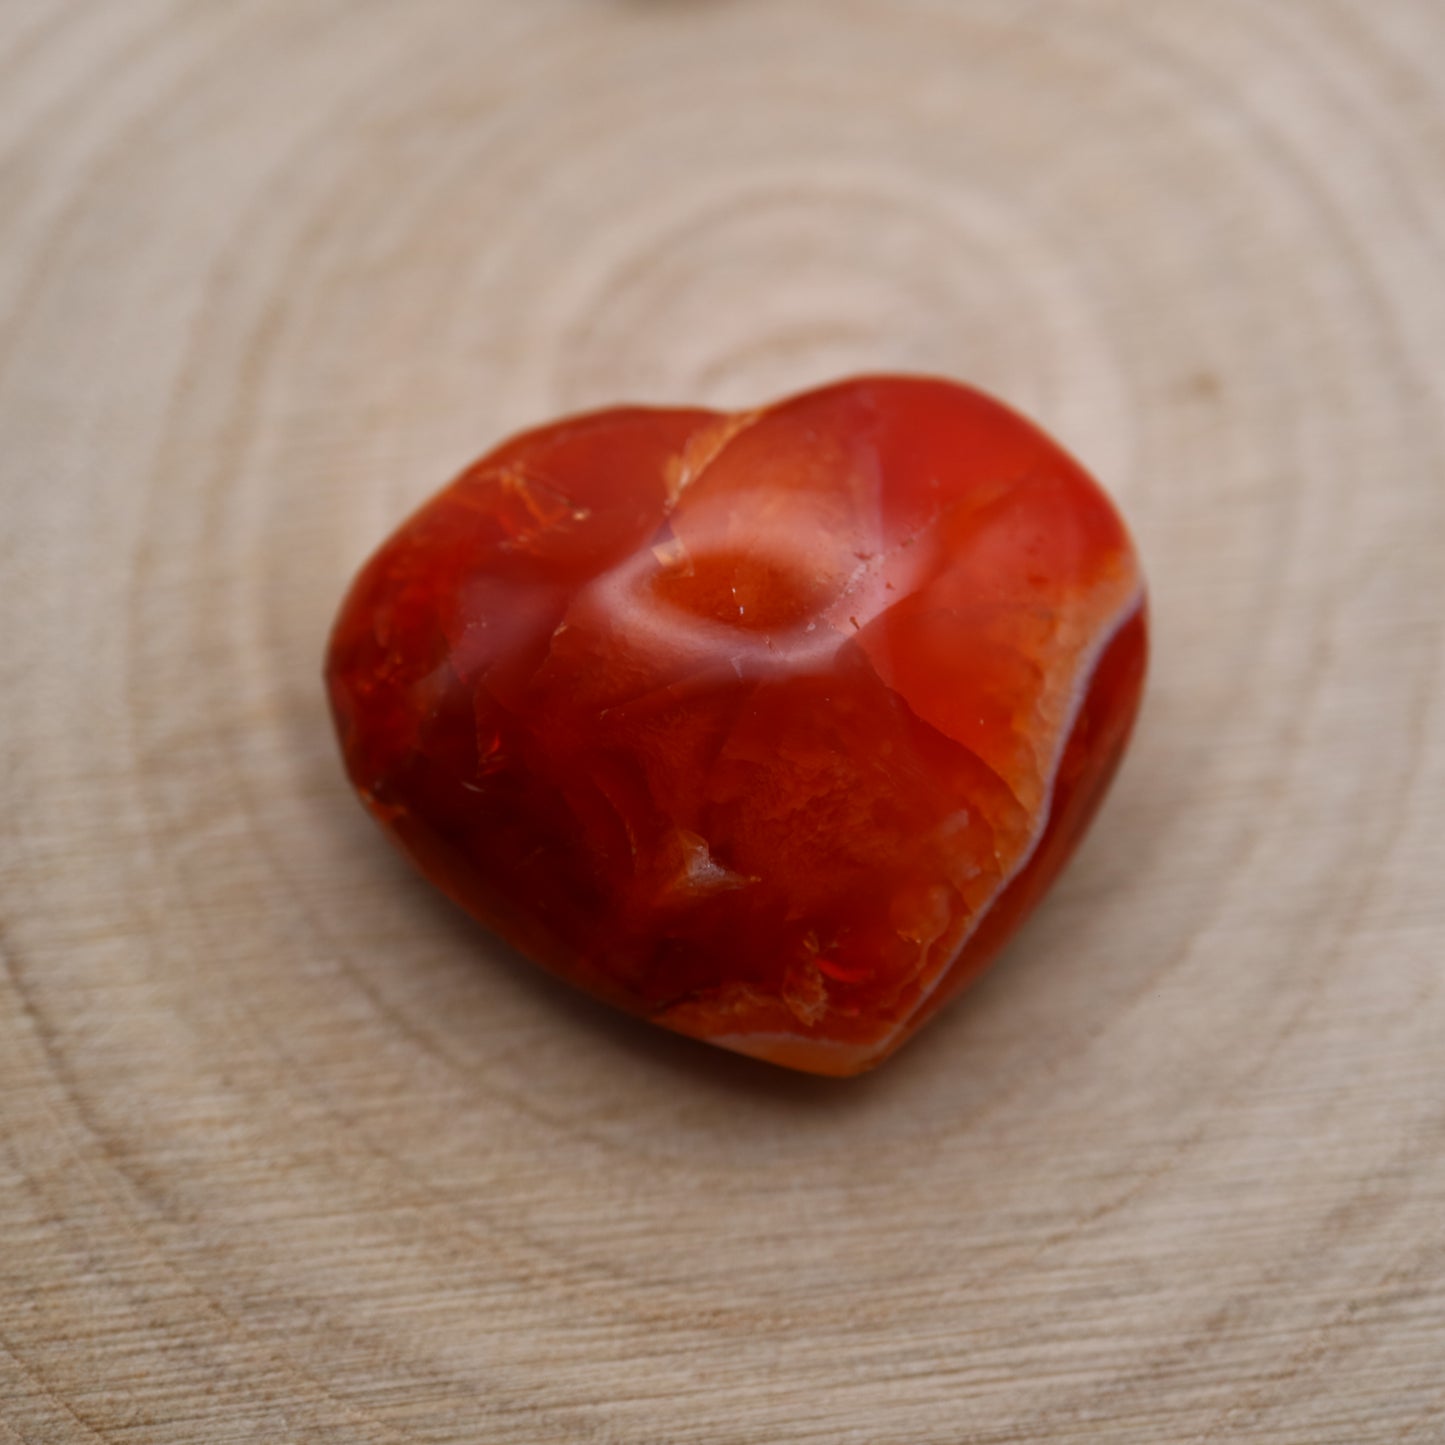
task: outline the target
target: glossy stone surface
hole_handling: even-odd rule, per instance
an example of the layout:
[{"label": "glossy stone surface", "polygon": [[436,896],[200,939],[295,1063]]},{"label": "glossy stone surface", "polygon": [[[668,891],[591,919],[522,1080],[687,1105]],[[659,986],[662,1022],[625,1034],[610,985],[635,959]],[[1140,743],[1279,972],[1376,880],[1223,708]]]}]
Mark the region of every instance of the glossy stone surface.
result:
[{"label": "glossy stone surface", "polygon": [[1081,837],[1121,757],[1139,701],[1147,652],[1143,584],[1134,551],[1114,508],[1081,468],[1027,421],[970,388],[928,378],[868,377],[836,384],[748,414],[624,407],[563,420],[512,439],[472,466],[403,525],[360,572],[334,626],[325,675],[349,775],[374,818],[429,879],[534,960],[594,995],[681,1032],[791,1067],[827,1074],[853,1074],[883,1059],[986,964],[1044,892]]}]

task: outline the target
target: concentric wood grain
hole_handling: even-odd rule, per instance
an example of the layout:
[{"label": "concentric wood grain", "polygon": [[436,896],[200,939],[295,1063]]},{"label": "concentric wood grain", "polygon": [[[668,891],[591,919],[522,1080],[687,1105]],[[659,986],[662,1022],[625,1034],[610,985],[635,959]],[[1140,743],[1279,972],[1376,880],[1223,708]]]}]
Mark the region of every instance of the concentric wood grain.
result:
[{"label": "concentric wood grain", "polygon": [[[527,0],[7,3],[0,11],[0,491],[4,506],[0,1041],[0,1439],[36,1441],[880,1442],[1445,1441],[1445,97],[1445,14],[1429,0],[1097,0]],[[1133,521],[1152,580],[1157,655],[1140,737],[1095,834],[1050,901],[987,981],[875,1076],[843,1083],[789,1077],[607,1016],[509,958],[390,857],[342,783],[317,678],[326,626],[355,565],[405,511],[506,431],[569,409],[627,399],[737,406],[862,368],[943,371],[986,386],[1035,414],[1111,486]]]}]

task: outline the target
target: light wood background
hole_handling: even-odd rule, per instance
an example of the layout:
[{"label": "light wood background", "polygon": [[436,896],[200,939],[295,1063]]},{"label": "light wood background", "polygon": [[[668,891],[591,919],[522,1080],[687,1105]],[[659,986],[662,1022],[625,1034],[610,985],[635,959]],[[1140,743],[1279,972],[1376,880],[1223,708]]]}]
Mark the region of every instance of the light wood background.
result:
[{"label": "light wood background", "polygon": [[[1434,0],[256,0],[4,0],[0,7],[0,634],[4,971],[0,992],[0,1441],[839,1443],[1445,1441],[1445,10]],[[745,404],[862,368],[937,370],[982,383],[1039,416],[1111,486],[1133,521],[1153,584],[1157,659],[1136,750],[1079,861],[990,978],[877,1075],[844,1084],[788,1076],[610,1017],[510,958],[396,862],[343,786],[317,679],[326,626],[351,571],[402,513],[511,428],[615,399]]]}]

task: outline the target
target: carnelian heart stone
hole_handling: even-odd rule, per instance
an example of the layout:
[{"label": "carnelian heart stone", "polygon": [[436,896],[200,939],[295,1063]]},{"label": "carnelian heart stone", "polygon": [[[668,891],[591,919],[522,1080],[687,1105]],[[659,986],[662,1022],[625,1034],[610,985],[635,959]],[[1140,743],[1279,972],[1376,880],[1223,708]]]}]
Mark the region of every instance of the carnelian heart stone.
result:
[{"label": "carnelian heart stone", "polygon": [[595,996],[685,1034],[800,1070],[846,1076],[881,1061],[983,968],[1038,900],[1077,844],[1121,759],[1146,670],[1146,620],[1141,572],[1124,525],[1098,485],[1036,427],[978,391],[940,380],[879,375],[841,382],[747,413],[621,407],[565,419],[505,441],[419,510],[362,569],[336,621],[325,672],[349,776],[374,817],[427,878],[538,963]]}]

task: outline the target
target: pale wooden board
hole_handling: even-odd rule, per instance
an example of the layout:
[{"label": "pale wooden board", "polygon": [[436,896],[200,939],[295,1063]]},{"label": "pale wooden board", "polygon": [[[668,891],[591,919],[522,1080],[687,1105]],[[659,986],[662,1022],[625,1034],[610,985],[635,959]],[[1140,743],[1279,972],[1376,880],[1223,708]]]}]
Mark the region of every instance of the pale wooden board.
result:
[{"label": "pale wooden board", "polygon": [[[1380,1442],[1445,1440],[1445,90],[1445,12],[1435,0],[721,0],[5,1],[0,8],[0,471],[3,481],[3,978],[0,996],[0,1440],[441,1442]],[[351,570],[408,508],[510,428],[619,398],[739,405],[859,369],[935,370],[980,382],[1041,417],[1110,485],[1133,520],[1153,583],[1157,654],[1138,744],[1084,854],[991,978],[876,1076],[843,1084],[789,1077],[611,1018],[510,959],[394,861],[342,784],[317,679],[325,629]]]}]

